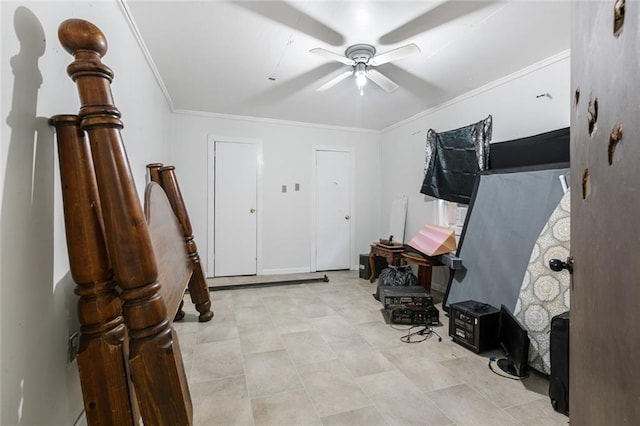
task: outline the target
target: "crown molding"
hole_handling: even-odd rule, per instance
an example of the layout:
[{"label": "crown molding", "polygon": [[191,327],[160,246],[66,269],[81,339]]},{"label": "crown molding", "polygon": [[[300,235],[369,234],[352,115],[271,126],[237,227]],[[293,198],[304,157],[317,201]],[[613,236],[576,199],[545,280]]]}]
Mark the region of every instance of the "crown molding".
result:
[{"label": "crown molding", "polygon": [[377,130],[324,124],[286,120],[258,117],[217,113],[189,110],[177,109],[172,112],[178,114],[204,117],[213,118],[244,121],[280,125],[302,127],[318,128],[328,130],[344,131],[361,133],[376,134],[381,134],[381,131]]},{"label": "crown molding", "polygon": [[153,59],[143,39],[133,16],[127,4],[126,0],[117,0],[121,10],[144,56],[146,61],[152,72],[156,81],[160,88],[171,111],[174,112],[175,110],[173,103],[167,88]]}]

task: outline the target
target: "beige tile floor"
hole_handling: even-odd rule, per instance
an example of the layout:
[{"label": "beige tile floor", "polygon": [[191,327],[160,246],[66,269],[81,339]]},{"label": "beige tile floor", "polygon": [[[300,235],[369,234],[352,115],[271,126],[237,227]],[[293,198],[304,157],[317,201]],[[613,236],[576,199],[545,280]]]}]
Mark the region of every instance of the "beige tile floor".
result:
[{"label": "beige tile floor", "polygon": [[187,316],[182,322],[176,324],[194,406],[194,420],[197,425],[550,425],[567,425],[568,418],[553,411],[547,395],[548,381],[535,373],[522,382],[502,378],[489,371],[487,355],[477,355],[450,341],[447,331],[447,318],[442,311],[440,317],[443,326],[434,328],[443,338],[440,343],[435,335],[421,343],[409,344],[399,341],[404,332],[395,330],[386,324],[380,310],[381,306],[371,295],[375,287],[366,280],[359,279],[357,271],[328,272],[330,282],[286,286],[218,291],[212,292],[214,319],[207,323],[198,323],[194,308],[185,301]]}]

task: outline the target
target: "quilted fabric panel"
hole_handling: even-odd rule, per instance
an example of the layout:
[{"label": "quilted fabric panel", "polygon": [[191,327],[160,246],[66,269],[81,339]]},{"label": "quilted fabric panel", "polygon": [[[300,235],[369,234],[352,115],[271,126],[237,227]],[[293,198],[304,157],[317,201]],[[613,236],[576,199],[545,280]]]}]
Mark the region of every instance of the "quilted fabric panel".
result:
[{"label": "quilted fabric panel", "polygon": [[556,315],[568,311],[570,306],[570,274],[566,269],[556,273],[549,268],[549,260],[554,259],[566,260],[570,251],[570,190],[561,199],[558,206],[551,215],[536,242],[523,280],[519,296],[513,313],[528,331],[530,339],[529,365],[533,368],[546,374],[550,374],[550,357],[549,350],[551,319]]}]

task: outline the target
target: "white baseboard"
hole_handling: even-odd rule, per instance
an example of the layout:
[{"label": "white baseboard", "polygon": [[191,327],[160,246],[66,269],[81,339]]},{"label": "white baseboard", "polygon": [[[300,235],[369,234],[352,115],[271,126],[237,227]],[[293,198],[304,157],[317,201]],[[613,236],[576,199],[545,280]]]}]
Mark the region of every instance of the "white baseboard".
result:
[{"label": "white baseboard", "polygon": [[262,274],[263,275],[273,275],[288,274],[305,273],[309,273],[311,272],[309,267],[303,267],[299,268],[294,268],[272,269],[263,269]]},{"label": "white baseboard", "polygon": [[74,426],[88,426],[88,424],[86,416],[86,412],[83,410],[77,419],[74,424]]},{"label": "white baseboard", "polygon": [[[88,422],[86,416],[86,411],[83,410],[75,422],[73,426],[88,426]],[[141,417],[140,416],[137,423],[139,426],[143,426],[143,422]]]}]

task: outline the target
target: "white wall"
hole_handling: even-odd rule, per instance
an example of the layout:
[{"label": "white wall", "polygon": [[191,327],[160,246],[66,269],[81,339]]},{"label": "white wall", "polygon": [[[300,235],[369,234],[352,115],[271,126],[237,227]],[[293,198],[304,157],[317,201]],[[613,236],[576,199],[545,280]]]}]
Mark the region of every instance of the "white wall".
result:
[{"label": "white wall", "polygon": [[[173,114],[174,161],[176,171],[193,226],[194,234],[202,259],[206,265],[207,241],[207,136],[259,139],[263,145],[263,246],[263,273],[276,273],[309,271],[311,255],[311,205],[311,164],[312,146],[317,145],[347,147],[353,147],[355,158],[355,212],[351,212],[355,225],[355,236],[353,258],[353,267],[358,263],[357,253],[368,253],[370,242],[378,238],[381,173],[380,168],[380,134],[336,128],[261,120],[251,120],[189,114]],[[301,183],[301,192],[292,191],[294,183]],[[289,189],[286,194],[281,192],[281,186],[286,184]]]},{"label": "white wall", "polygon": [[81,17],[97,24],[107,36],[110,49],[103,61],[115,71],[113,91],[116,104],[122,112],[125,125],[123,133],[138,190],[142,194],[146,162],[169,160],[170,111],[154,79],[117,2],[3,2],[1,6],[1,80],[2,106],[0,163],[1,231],[0,255],[1,401],[0,425],[26,424],[71,425],[81,413],[82,401],[76,363],[66,364],[67,337],[78,328],[74,284],[69,275],[54,132],[46,122],[51,115],[78,112],[79,101],[75,85],[66,74],[66,66],[73,60],[62,48],[57,39],[57,28],[62,21],[71,17]]},{"label": "white wall", "polygon": [[[493,120],[492,142],[499,142],[533,135],[570,126],[570,59],[567,51],[491,84],[462,96],[441,106],[425,112],[414,118],[383,131],[381,152],[384,162],[381,204],[381,224],[389,223],[391,200],[395,194],[408,194],[408,206],[406,232],[406,240],[410,239],[425,222],[435,223],[433,198],[420,194],[424,164],[424,151],[427,130],[445,131],[458,128],[479,121],[492,114]],[[549,93],[553,98],[536,96]]]}]

